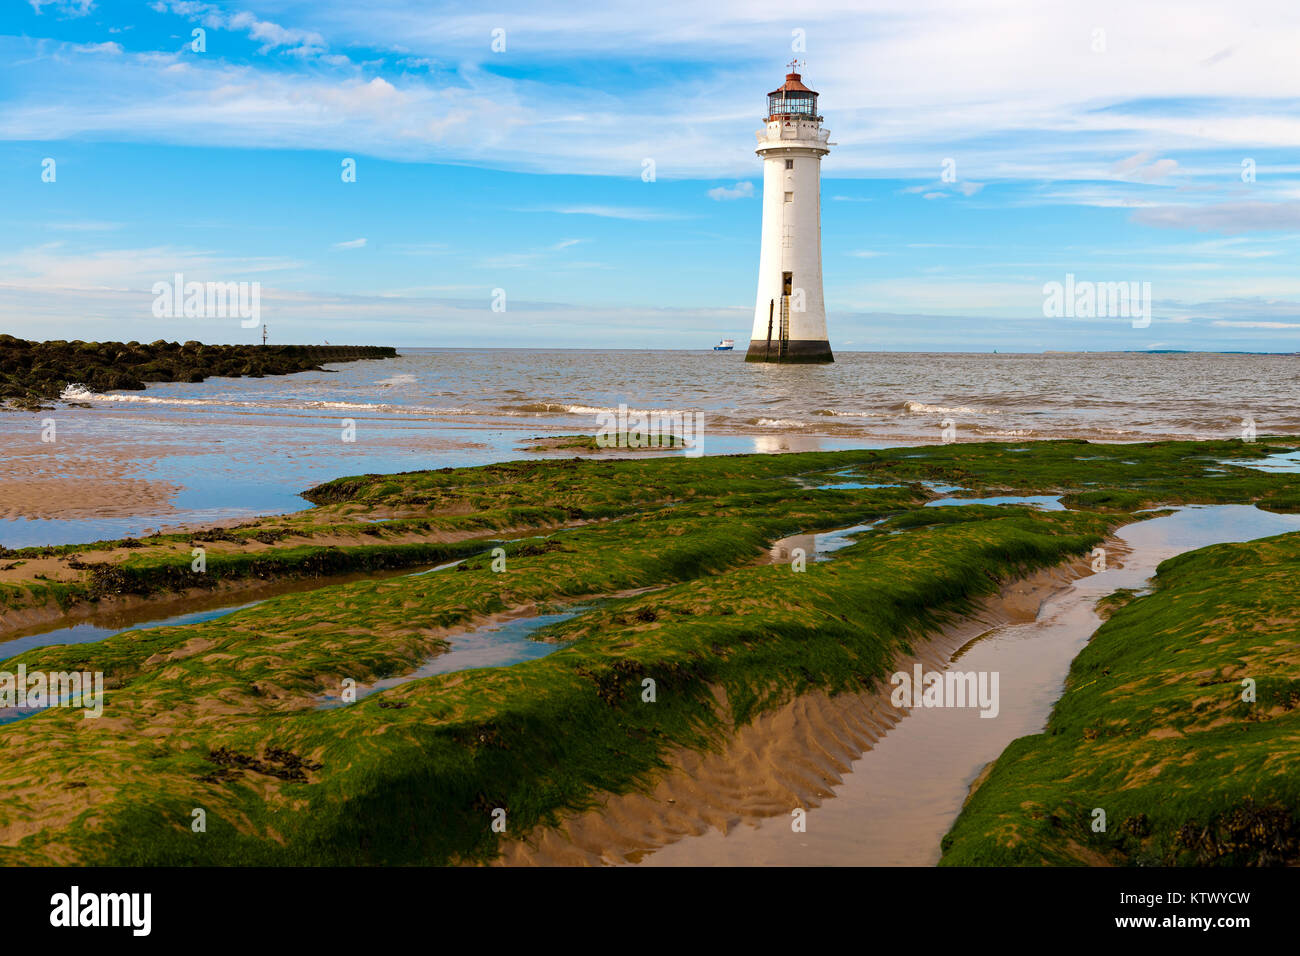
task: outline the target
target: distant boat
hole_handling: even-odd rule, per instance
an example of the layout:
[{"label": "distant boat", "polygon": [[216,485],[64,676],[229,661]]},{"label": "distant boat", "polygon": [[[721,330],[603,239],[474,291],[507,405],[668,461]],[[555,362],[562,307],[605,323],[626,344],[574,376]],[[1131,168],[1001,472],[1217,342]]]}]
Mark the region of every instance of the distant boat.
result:
[{"label": "distant boat", "polygon": [[724,338],[718,344],[713,347],[713,351],[729,351],[734,349],[734,339]]}]

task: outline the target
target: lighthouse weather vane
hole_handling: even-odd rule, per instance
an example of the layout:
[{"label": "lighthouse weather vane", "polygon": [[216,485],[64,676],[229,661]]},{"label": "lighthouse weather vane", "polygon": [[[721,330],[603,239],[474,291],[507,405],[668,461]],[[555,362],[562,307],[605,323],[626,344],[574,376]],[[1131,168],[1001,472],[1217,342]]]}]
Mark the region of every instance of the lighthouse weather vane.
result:
[{"label": "lighthouse weather vane", "polygon": [[764,128],[757,133],[757,153],[763,160],[763,194],[760,262],[754,322],[746,362],[827,363],[835,361],[828,339],[822,283],[820,228],[820,161],[830,151],[829,132],[821,127],[816,92],[804,85],[798,72],[800,61],[792,59],[784,85],[768,94],[768,107]]}]

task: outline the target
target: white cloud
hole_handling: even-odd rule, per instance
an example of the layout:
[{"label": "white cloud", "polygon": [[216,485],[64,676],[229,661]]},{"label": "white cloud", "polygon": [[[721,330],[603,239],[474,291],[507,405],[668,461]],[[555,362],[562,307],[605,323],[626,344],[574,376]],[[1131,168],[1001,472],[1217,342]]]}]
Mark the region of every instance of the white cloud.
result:
[{"label": "white cloud", "polygon": [[101,232],[114,231],[122,228],[122,223],[96,220],[80,220],[78,221],[54,222],[45,224],[46,228],[57,231],[80,232]]},{"label": "white cloud", "polygon": [[112,55],[119,55],[123,53],[123,47],[118,43],[114,41],[106,41],[98,43],[76,44],[71,45],[69,49],[79,53],[93,54],[100,53]]},{"label": "white cloud", "polygon": [[8,255],[0,255],[0,283],[8,287],[53,293],[62,290],[148,290],[155,281],[169,280],[178,271],[197,281],[238,281],[273,273],[281,273],[302,268],[302,262],[280,258],[228,256],[205,250],[181,249],[167,246],[95,250],[91,252],[69,251],[62,241],[26,248]]},{"label": "white cloud", "polygon": [[637,207],[624,207],[601,205],[577,205],[570,206],[528,209],[517,211],[532,212],[545,212],[569,215],[583,215],[622,220],[650,221],[676,219],[681,217],[675,213]]},{"label": "white cloud", "polygon": [[1154,154],[1148,151],[1143,151],[1116,162],[1111,168],[1112,175],[1121,178],[1129,178],[1148,183],[1158,182],[1166,178],[1178,168],[1178,162],[1167,157],[1150,162]]},{"label": "white cloud", "polygon": [[423,242],[419,243],[398,243],[385,245],[385,250],[405,255],[423,255],[440,254],[446,252],[449,248],[447,244],[434,242]]},{"label": "white cloud", "polygon": [[[565,239],[546,247],[524,252],[498,254],[484,259],[481,264],[488,269],[510,269],[531,267],[546,262],[551,270],[559,267],[555,260],[554,254],[586,241],[582,239]],[[604,268],[600,263],[575,262],[571,260],[564,265],[570,269]]]},{"label": "white cloud", "polygon": [[[316,54],[310,69],[238,67],[214,56],[189,58],[185,82],[173,85],[158,64],[136,55],[114,76],[34,83],[29,101],[8,102],[0,133],[18,140],[96,134],[183,143],[211,135],[233,145],[350,150],[409,161],[434,158],[553,172],[639,175],[642,157],[658,156],[660,177],[731,178],[753,174],[752,119],[782,70],[770,48],[774,31],[788,34],[786,6],[749,0],[543,9],[514,0],[488,15],[446,3],[415,7],[398,0],[370,0],[366,3],[274,4],[279,11],[310,12],[310,25],[283,25],[206,3],[170,2],[167,10],[245,33],[271,51]],[[1300,73],[1293,66],[1300,25],[1288,5],[1254,0],[1233,7],[1211,0],[1099,0],[1079,8],[1017,0],[953,6],[942,0],[881,0],[867,9],[841,0],[800,7],[800,26],[822,40],[804,75],[822,94],[821,107],[837,143],[828,159],[837,175],[932,176],[938,158],[950,155],[981,182],[1008,178],[1107,179],[1116,157],[1138,155],[1157,143],[1166,159],[1147,158],[1141,181],[1167,181],[1177,170],[1177,151],[1232,149],[1247,155],[1300,145],[1300,119],[1288,105],[1300,96]],[[322,56],[332,47],[397,52],[405,61],[439,63],[446,69],[417,76],[400,63],[383,76],[397,95],[336,112],[331,95],[354,95],[355,66]],[[587,83],[545,68],[562,57],[575,61],[624,60],[628,48],[650,67],[627,83]],[[512,61],[526,68],[508,77],[497,71],[486,37],[501,22],[527,45],[510,44]],[[1090,52],[1091,31],[1097,23],[1118,23],[1105,56]],[[690,69],[658,69],[665,62]]]},{"label": "white cloud", "polygon": [[716,201],[724,201],[752,197],[754,193],[754,187],[751,181],[739,181],[732,187],[716,187],[708,190],[707,196]]},{"label": "white cloud", "polygon": [[29,4],[38,15],[42,13],[44,7],[53,6],[58,13],[66,17],[79,17],[87,15],[95,8],[95,0],[29,0]]},{"label": "white cloud", "polygon": [[1245,321],[1217,320],[1210,323],[1216,327],[1244,328],[1277,330],[1282,329],[1300,329],[1300,323],[1292,323],[1257,321]]},{"label": "white cloud", "polygon": [[[229,14],[213,4],[191,0],[172,0],[169,7],[172,13],[201,23],[207,28],[245,32],[252,39],[262,43],[262,52],[288,47],[287,53],[297,55],[315,55],[323,52],[328,44],[318,32],[287,28],[273,22],[260,20],[246,10]],[[155,11],[163,13],[168,4],[159,2],[152,5]]]},{"label": "white cloud", "polygon": [[357,239],[335,243],[333,244],[332,248],[337,249],[356,249],[365,247],[367,243],[367,239],[363,237]]},{"label": "white cloud", "polygon": [[1167,228],[1210,230],[1233,233],[1258,230],[1291,229],[1300,227],[1300,202],[1265,203],[1261,202],[1243,202],[1202,205],[1160,205],[1139,210],[1131,217],[1137,224]]}]

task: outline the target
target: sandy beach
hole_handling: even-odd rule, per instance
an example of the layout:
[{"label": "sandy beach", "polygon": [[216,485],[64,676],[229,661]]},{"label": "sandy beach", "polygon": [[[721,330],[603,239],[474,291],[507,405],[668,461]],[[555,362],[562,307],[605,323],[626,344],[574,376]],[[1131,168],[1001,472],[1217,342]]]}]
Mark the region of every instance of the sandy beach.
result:
[{"label": "sandy beach", "polygon": [[166,514],[172,510],[171,502],[181,486],[176,482],[140,477],[153,461],[189,451],[185,446],[153,444],[101,435],[84,440],[76,440],[65,431],[61,440],[46,443],[39,438],[44,427],[37,416],[11,415],[0,416],[0,433],[7,452],[0,462],[0,520],[19,518],[49,519],[64,518],[128,517],[145,514]]}]

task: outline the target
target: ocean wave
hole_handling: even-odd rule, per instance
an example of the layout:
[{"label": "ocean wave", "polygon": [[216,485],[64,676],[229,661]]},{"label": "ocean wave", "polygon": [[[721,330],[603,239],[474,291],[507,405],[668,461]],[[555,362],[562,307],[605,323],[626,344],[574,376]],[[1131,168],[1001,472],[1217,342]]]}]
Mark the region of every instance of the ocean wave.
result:
[{"label": "ocean wave", "polygon": [[[499,411],[504,414],[512,416],[550,414],[560,413],[581,416],[616,415],[620,412],[618,407],[600,407],[585,405],[538,402],[519,405],[500,406]],[[630,416],[679,416],[696,413],[700,410],[626,408],[626,414]]]},{"label": "ocean wave", "polygon": [[825,417],[848,418],[871,418],[890,417],[893,412],[888,412],[864,410],[842,410],[838,411],[831,409],[816,409],[809,413],[813,415]]},{"label": "ocean wave", "polygon": [[[199,399],[168,399],[136,394],[96,393],[79,383],[66,386],[60,395],[60,400],[67,402],[108,402],[134,404],[200,406],[214,404],[211,400]],[[225,402],[233,405],[250,406],[256,403],[238,402]]]},{"label": "ocean wave", "polygon": [[245,408],[288,412],[310,410],[330,410],[423,415],[492,415],[490,411],[482,409],[336,401],[305,400],[300,402],[276,402],[240,400],[216,397],[204,398],[161,397],[134,393],[96,393],[79,384],[70,384],[61,392],[60,399],[66,402],[131,404],[172,407]]},{"label": "ocean wave", "polygon": [[989,414],[1001,414],[1001,410],[989,408],[961,406],[952,407],[939,405],[934,405],[916,401],[906,401],[900,406],[901,410],[914,414],[962,414],[966,415]]},{"label": "ocean wave", "polygon": [[[556,413],[554,412],[579,414],[588,412],[585,406],[577,406],[546,402],[535,402],[518,405],[508,405],[500,406],[499,410],[509,415]],[[594,409],[589,409],[592,414],[600,410]],[[573,411],[579,408],[583,411]]]}]

